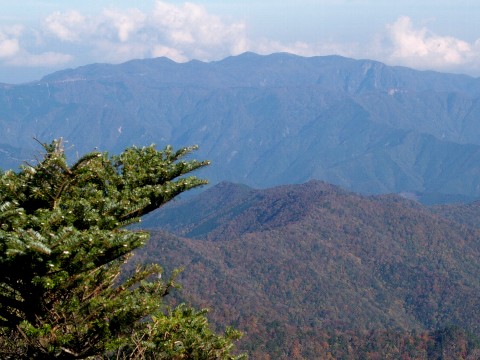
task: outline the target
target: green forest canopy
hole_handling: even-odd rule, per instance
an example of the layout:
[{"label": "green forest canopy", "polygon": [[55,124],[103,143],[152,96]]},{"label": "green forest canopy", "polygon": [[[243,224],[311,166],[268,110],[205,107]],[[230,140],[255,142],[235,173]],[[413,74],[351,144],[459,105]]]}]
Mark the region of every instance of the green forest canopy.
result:
[{"label": "green forest canopy", "polygon": [[157,265],[145,265],[138,268],[120,281],[121,267],[132,255],[133,250],[145,244],[149,237],[147,232],[127,230],[125,226],[139,221],[141,216],[150,212],[185,191],[206,184],[205,180],[187,174],[207,165],[208,161],[185,160],[196,147],[188,147],[175,151],[169,146],[159,152],[154,146],[128,148],[117,157],[100,152],[88,153],[70,166],[67,162],[62,140],[56,140],[49,144],[42,144],[46,153],[37,165],[23,165],[18,173],[10,170],[0,173],[0,357],[5,358],[25,359],[36,358],[175,358],[234,359],[232,342],[240,337],[238,332],[228,328],[223,335],[218,335],[210,329],[204,310],[196,310],[183,304],[173,309],[168,309],[161,301],[175,284],[173,278],[166,281],[161,279],[162,269]]}]

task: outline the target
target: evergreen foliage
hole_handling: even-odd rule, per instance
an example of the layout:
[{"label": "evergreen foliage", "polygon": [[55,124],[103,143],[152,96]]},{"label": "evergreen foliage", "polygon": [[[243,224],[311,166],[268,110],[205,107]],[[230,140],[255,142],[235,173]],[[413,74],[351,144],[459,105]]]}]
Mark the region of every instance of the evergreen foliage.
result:
[{"label": "evergreen foliage", "polygon": [[19,172],[9,171],[0,173],[0,357],[20,359],[144,358],[153,359],[173,358],[226,359],[236,358],[231,354],[232,342],[239,337],[239,333],[228,328],[224,335],[217,335],[210,329],[204,311],[197,311],[184,305],[168,310],[161,300],[175,286],[173,278],[166,281],[161,279],[162,268],[157,265],[137,267],[126,279],[120,280],[121,267],[132,255],[133,250],[145,244],[149,236],[145,232],[128,230],[124,226],[140,221],[141,216],[150,212],[184,191],[203,185],[207,182],[194,176],[183,176],[207,165],[207,161],[185,160],[186,156],[197,148],[189,147],[175,151],[169,146],[160,152],[153,147],[129,148],[118,156],[110,156],[106,153],[93,152],[84,156],[71,166],[67,162],[61,139],[43,145],[46,155],[35,165],[24,165]]}]

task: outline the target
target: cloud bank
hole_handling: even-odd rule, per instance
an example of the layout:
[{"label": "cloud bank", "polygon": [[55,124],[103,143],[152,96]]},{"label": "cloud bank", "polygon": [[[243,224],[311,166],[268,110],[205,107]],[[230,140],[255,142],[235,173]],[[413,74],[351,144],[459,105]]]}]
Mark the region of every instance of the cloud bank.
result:
[{"label": "cloud bank", "polygon": [[12,57],[19,53],[20,47],[18,38],[21,34],[21,29],[13,27],[14,28],[10,28],[0,29],[0,59],[7,59]]},{"label": "cloud bank", "polygon": [[191,3],[186,3],[180,6],[175,5],[162,1],[156,1],[154,7],[150,13],[144,13],[137,9],[120,10],[111,8],[103,10],[102,14],[95,17],[87,17],[75,11],[62,13],[58,12],[47,17],[44,22],[44,31],[47,36],[64,42],[89,44],[92,53],[106,61],[118,62],[136,58],[167,56],[176,61],[186,61],[191,59],[208,60],[241,53],[247,50],[246,40],[245,23],[241,22],[228,22],[215,15],[208,13],[204,7]]},{"label": "cloud bank", "polygon": [[366,42],[361,43],[346,43],[331,41],[306,42],[301,40],[291,43],[285,43],[278,39],[258,38],[248,38],[246,21],[222,17],[209,13],[203,6],[187,2],[177,5],[161,0],[157,0],[150,11],[144,11],[134,8],[129,9],[107,8],[95,15],[87,15],[75,10],[52,13],[44,18],[38,28],[27,29],[21,25],[0,29],[0,66],[37,67],[49,67],[70,66],[96,62],[121,62],[136,58],[145,58],[165,56],[179,62],[195,59],[206,61],[216,60],[249,51],[265,54],[276,52],[287,52],[307,56],[338,54],[349,57],[374,59],[393,65],[401,65],[423,69],[433,69],[443,71],[460,71],[468,69],[470,73],[480,73],[480,39],[472,43],[449,36],[436,34],[425,27],[417,27],[409,17],[400,17]]},{"label": "cloud bank", "polygon": [[388,62],[418,68],[432,68],[440,70],[454,69],[466,66],[471,68],[477,66],[474,64],[480,60],[480,53],[479,40],[472,44],[466,41],[449,36],[444,36],[438,35],[430,31],[425,27],[415,28],[413,22],[409,17],[404,16],[399,18],[392,24],[387,25],[386,30],[386,38],[389,45],[388,51],[381,54]]}]

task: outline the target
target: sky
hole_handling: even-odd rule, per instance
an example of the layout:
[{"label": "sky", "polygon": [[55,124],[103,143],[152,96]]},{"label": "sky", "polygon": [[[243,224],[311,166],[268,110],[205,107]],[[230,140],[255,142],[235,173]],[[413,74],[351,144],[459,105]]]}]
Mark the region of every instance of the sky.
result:
[{"label": "sky", "polygon": [[36,80],[55,71],[95,63],[121,63],[129,60],[165,56],[177,62],[185,62],[190,60],[213,61],[248,51],[264,54],[287,52],[305,56],[340,55],[357,59],[372,59],[391,65],[405,66],[422,70],[432,70],[480,76],[480,0],[260,0],[256,1],[210,0],[193,1],[163,0],[119,0],[115,1],[89,0],[0,0],[0,82],[14,84]]}]

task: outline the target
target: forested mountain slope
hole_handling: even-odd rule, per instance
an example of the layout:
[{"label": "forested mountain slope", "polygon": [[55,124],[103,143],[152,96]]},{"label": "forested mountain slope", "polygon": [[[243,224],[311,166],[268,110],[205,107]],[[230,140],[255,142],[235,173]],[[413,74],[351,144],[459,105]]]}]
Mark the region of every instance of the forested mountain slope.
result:
[{"label": "forested mountain slope", "polygon": [[476,201],[469,203],[465,204],[461,203],[457,203],[442,205],[437,205],[430,207],[431,211],[444,217],[460,223],[475,227],[480,229],[480,201]]},{"label": "forested mountain slope", "polygon": [[[222,183],[191,199],[182,200],[167,206],[143,221],[143,226],[152,229],[152,238],[145,252],[138,254],[139,261],[157,261],[168,268],[184,266],[185,270],[181,280],[191,302],[212,308],[211,316],[219,323],[233,323],[246,332],[245,347],[258,356],[268,353],[275,358],[289,358],[297,348],[306,359],[323,351],[333,351],[333,333],[351,344],[336,353],[348,353],[348,346],[362,350],[368,336],[382,338],[380,347],[387,346],[382,341],[412,342],[415,351],[427,351],[428,336],[421,340],[421,332],[439,330],[453,325],[476,336],[480,335],[480,315],[478,303],[480,288],[480,231],[437,215],[415,202],[394,195],[362,196],[319,181],[311,181],[304,184],[256,190],[228,183]],[[175,235],[156,230],[165,227]],[[386,355],[385,348],[378,353]]]},{"label": "forested mountain slope", "polygon": [[16,167],[21,161],[34,159],[36,152],[33,136],[46,143],[55,137],[63,137],[71,146],[71,156],[98,148],[116,153],[130,145],[171,144],[176,147],[197,144],[201,147],[197,157],[210,159],[213,165],[202,174],[214,184],[226,180],[264,188],[281,184],[302,183],[310,179],[321,179],[358,192],[371,193],[409,192],[433,202],[445,199],[475,199],[480,197],[480,80],[472,77],[392,67],[370,60],[356,60],[335,56],[305,58],[283,53],[261,56],[250,52],[219,61],[207,63],[196,61],[178,64],[165,58],[137,60],[118,65],[96,64],[54,73],[38,81],[20,85],[0,85],[0,167],[5,168]]}]

